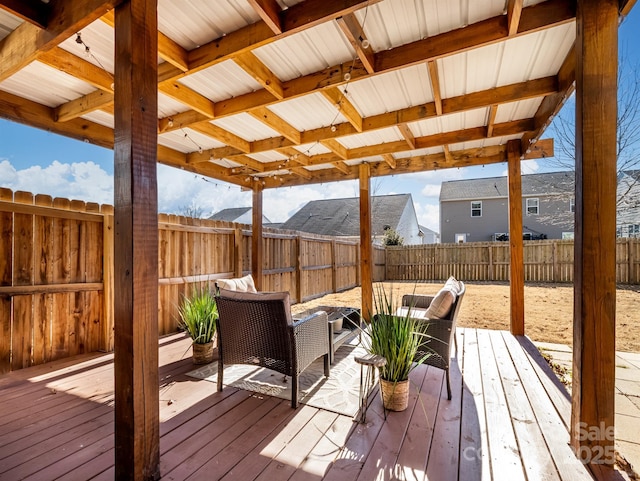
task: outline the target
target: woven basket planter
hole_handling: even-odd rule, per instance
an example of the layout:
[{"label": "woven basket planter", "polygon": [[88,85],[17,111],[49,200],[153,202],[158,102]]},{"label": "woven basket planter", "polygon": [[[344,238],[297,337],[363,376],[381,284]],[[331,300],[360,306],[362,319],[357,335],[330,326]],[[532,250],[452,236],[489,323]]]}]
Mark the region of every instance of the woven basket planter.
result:
[{"label": "woven basket planter", "polygon": [[212,341],[204,344],[194,343],[192,344],[193,354],[192,359],[194,364],[207,364],[213,362],[214,358],[215,351],[214,346],[214,342]]},{"label": "woven basket planter", "polygon": [[387,410],[396,411],[402,411],[408,408],[409,388],[409,380],[394,382],[387,381],[383,379],[380,379],[381,386],[384,406]]}]

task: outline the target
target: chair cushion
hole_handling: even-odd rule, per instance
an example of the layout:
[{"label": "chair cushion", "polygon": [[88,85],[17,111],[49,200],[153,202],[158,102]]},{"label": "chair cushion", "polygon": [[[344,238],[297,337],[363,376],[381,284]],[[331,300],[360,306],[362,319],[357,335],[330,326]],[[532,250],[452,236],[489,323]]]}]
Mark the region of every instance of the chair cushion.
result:
[{"label": "chair cushion", "polygon": [[449,289],[456,294],[456,296],[460,294],[462,291],[462,282],[455,279],[455,277],[451,276],[446,282],[443,287]]},{"label": "chair cushion", "polygon": [[443,287],[436,295],[427,309],[426,316],[429,318],[439,318],[443,319],[447,317],[456,299],[456,294],[450,287]]},{"label": "chair cushion", "polygon": [[250,273],[242,278],[224,279],[218,279],[216,282],[217,286],[220,288],[231,291],[246,292],[257,293],[255,286],[254,281]]}]

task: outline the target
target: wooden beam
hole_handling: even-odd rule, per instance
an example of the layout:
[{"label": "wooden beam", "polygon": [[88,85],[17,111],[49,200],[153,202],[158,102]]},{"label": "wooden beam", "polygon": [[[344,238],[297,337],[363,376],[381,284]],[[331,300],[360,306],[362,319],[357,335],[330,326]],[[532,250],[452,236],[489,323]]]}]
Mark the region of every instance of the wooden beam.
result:
[{"label": "wooden beam", "polygon": [[411,150],[415,149],[415,139],[414,135],[409,127],[406,123],[401,123],[396,126],[404,138],[408,145]]},{"label": "wooden beam", "polygon": [[228,131],[209,122],[202,122],[189,126],[194,130],[205,135],[207,135],[244,153],[249,153],[251,150],[250,142]]},{"label": "wooden beam", "polygon": [[576,75],[576,191],[574,277],[574,319],[571,434],[571,446],[584,463],[605,463],[613,475],[614,452],[615,386],[616,232],[616,180],[617,166],[616,143],[618,48],[618,2],[614,0],[577,0]]},{"label": "wooden beam", "polygon": [[105,103],[112,103],[114,98],[113,93],[108,93],[102,90],[96,90],[96,91],[63,104],[55,109],[55,119],[59,122],[66,122],[80,117],[91,112],[104,108]]},{"label": "wooden beam", "polygon": [[363,118],[354,105],[350,102],[345,93],[343,93],[337,86],[336,88],[326,89],[321,91],[327,100],[333,104],[354,128],[358,132],[362,132],[363,128]]},{"label": "wooden beam", "polygon": [[373,74],[375,71],[375,59],[373,51],[360,23],[359,23],[354,14],[348,14],[336,19],[338,24],[345,36],[356,52],[368,74]]},{"label": "wooden beam", "polygon": [[263,188],[260,181],[256,181],[253,186],[252,195],[252,241],[251,264],[251,269],[256,289],[260,292],[263,288],[263,260],[264,256],[263,243],[263,227],[262,223],[263,211]]},{"label": "wooden beam", "polygon": [[388,164],[391,169],[395,169],[396,167],[396,160],[393,156],[392,154],[383,154],[383,160]]},{"label": "wooden beam", "polygon": [[493,136],[493,130],[497,113],[498,107],[498,105],[494,104],[490,106],[489,111],[487,122],[487,137],[490,137],[489,138]]},{"label": "wooden beam", "polygon": [[427,62],[430,81],[431,83],[436,115],[442,115],[443,111],[442,104],[442,98],[441,94],[439,77],[437,65],[435,59]]},{"label": "wooden beam", "polygon": [[332,165],[339,171],[343,174],[347,175],[351,173],[351,171],[350,167],[343,162],[341,161],[336,161],[338,162],[333,162]]},{"label": "wooden beam", "polygon": [[453,162],[453,158],[450,151],[449,146],[446,144],[442,146],[443,151],[446,162],[452,164]]},{"label": "wooden beam", "polygon": [[279,35],[283,31],[280,18],[281,9],[276,0],[248,0],[248,2],[260,17],[273,32],[274,34]]},{"label": "wooden beam", "polygon": [[38,54],[54,47],[97,19],[109,10],[113,9],[121,0],[88,0],[80,2],[73,0],[59,0],[48,5],[50,9],[46,31],[33,24],[25,22],[19,26],[0,42],[0,82],[9,77],[36,59]]},{"label": "wooden beam", "polygon": [[628,15],[635,4],[636,4],[637,0],[620,0],[620,4],[619,9],[620,15],[624,17]]},{"label": "wooden beam", "polygon": [[321,144],[330,150],[341,158],[345,160],[349,158],[349,153],[347,149],[338,141],[334,139],[321,140]]},{"label": "wooden beam", "polygon": [[523,336],[525,332],[524,323],[524,278],[523,235],[523,212],[521,166],[521,140],[512,140],[507,142],[508,173],[509,195],[508,199],[509,207],[509,234],[510,256],[510,333],[517,336]]},{"label": "wooden beam", "polygon": [[135,480],[159,479],[160,475],[158,353],[158,259],[157,152],[157,0],[128,0],[116,9],[115,77],[116,92],[114,166],[114,218],[115,222],[114,285],[115,352],[114,357],[115,386],[115,478]]},{"label": "wooden beam", "polygon": [[48,21],[49,5],[38,0],[0,0],[0,8],[40,28],[46,28]]},{"label": "wooden beam", "polygon": [[59,47],[55,47],[50,50],[38,54],[37,60],[58,70],[73,76],[107,92],[113,92],[114,79],[112,74],[75,55],[74,55]]},{"label": "wooden beam", "polygon": [[213,119],[215,116],[215,104],[209,99],[183,84],[177,81],[170,82],[161,82],[157,88],[164,94],[172,98],[189,106],[196,111],[209,118]]},{"label": "wooden beam", "polygon": [[276,98],[280,100],[284,98],[284,93],[282,83],[278,77],[261,61],[251,52],[245,52],[234,58],[235,63],[237,64],[257,81],[269,92]]},{"label": "wooden beam", "polygon": [[508,0],[507,7],[508,33],[509,36],[513,36],[517,34],[523,7],[523,0]]},{"label": "wooden beam", "polygon": [[264,106],[263,108],[259,108],[249,111],[251,115],[276,131],[295,144],[301,144],[301,136],[300,132],[280,117]]},{"label": "wooden beam", "polygon": [[361,313],[365,321],[369,322],[374,314],[373,305],[373,257],[371,213],[370,174],[370,167],[368,163],[361,163],[358,168],[359,188],[360,210],[360,265],[362,298]]}]

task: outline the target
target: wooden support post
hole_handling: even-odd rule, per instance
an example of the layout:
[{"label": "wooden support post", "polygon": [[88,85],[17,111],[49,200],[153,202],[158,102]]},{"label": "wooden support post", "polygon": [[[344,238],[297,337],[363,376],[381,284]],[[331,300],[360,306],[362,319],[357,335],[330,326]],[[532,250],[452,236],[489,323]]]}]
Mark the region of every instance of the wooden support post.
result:
[{"label": "wooden support post", "polygon": [[243,235],[242,230],[239,226],[234,229],[234,252],[235,256],[234,261],[234,277],[243,277]]},{"label": "wooden support post", "polygon": [[360,206],[360,249],[361,255],[360,264],[362,300],[362,315],[365,320],[369,321],[373,312],[373,285],[372,266],[373,260],[372,256],[373,250],[372,246],[371,223],[370,173],[370,167],[368,163],[363,163],[359,165],[359,184]]},{"label": "wooden support post", "polygon": [[252,211],[252,244],[251,267],[256,289],[259,291],[263,290],[263,228],[262,224],[263,210],[263,192],[261,184],[253,187],[253,193],[252,200],[253,204]]},{"label": "wooden support post", "polygon": [[159,394],[158,371],[158,252],[157,165],[157,0],[125,0],[115,10],[115,75],[114,216],[115,224],[114,281],[115,358],[115,479],[130,480],[159,479]]},{"label": "wooden support post", "polygon": [[104,310],[103,314],[104,318],[103,327],[100,344],[102,350],[109,352],[114,351],[114,240],[114,222],[113,207],[108,205],[103,205],[101,209],[103,216],[103,302]]},{"label": "wooden support post", "polygon": [[509,232],[510,254],[510,330],[513,335],[524,335],[524,271],[523,248],[523,224],[522,201],[521,158],[521,140],[512,140],[507,143],[509,195]]},{"label": "wooden support post", "polygon": [[616,278],[616,180],[617,166],[616,143],[617,102],[618,18],[619,1],[615,0],[577,0],[576,75],[576,201],[575,224],[573,374],[572,395],[571,444],[576,453],[584,462],[613,464],[614,460],[615,334]]}]

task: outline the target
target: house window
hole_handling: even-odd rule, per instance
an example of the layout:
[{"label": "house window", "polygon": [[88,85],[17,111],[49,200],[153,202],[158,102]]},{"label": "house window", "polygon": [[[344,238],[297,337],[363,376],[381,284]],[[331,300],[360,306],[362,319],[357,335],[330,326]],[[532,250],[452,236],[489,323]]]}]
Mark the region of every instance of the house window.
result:
[{"label": "house window", "polygon": [[538,215],[539,211],[539,199],[537,198],[530,198],[526,199],[526,211],[527,215]]},{"label": "house window", "polygon": [[571,213],[575,213],[575,199],[573,198],[570,199],[570,204],[569,209]]},{"label": "house window", "polygon": [[482,215],[482,201],[472,201],[471,204],[471,217],[481,217]]},{"label": "house window", "polygon": [[632,238],[636,238],[640,237],[640,224],[629,224],[628,227],[628,237]]}]

